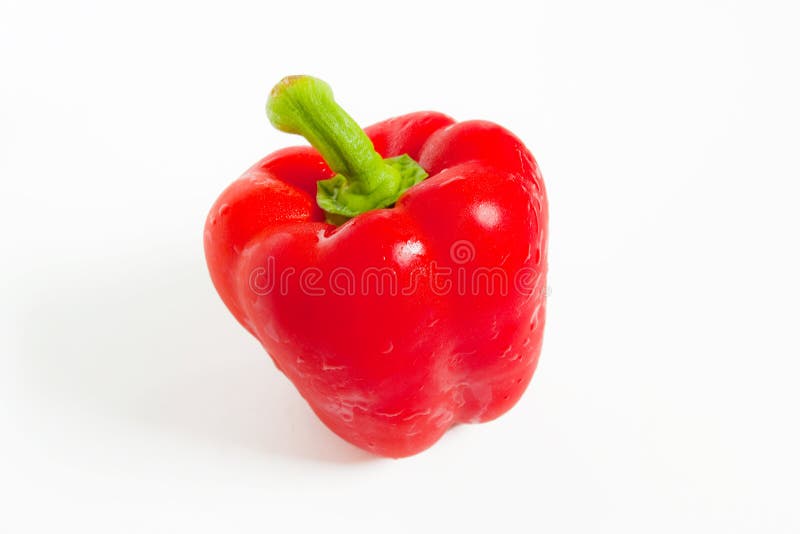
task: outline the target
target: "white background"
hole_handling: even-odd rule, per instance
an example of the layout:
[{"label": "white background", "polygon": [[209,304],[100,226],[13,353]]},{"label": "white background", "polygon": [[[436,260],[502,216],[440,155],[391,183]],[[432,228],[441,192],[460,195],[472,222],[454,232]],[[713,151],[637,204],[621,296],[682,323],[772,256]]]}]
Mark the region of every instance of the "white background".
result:
[{"label": "white background", "polygon": [[[2,2],[0,12],[0,226],[2,233],[0,275],[0,532],[416,532],[435,528],[449,532],[798,532],[800,528],[798,281],[800,101],[798,14],[795,2],[465,2],[319,3],[300,1],[207,4],[195,2]],[[271,129],[262,109],[271,85],[290,73],[311,73],[330,82],[340,102],[362,124],[418,109],[438,109],[460,119],[486,118],[505,125],[527,142],[543,169],[551,201],[550,298],[544,349],[533,384],[513,411],[490,424],[457,427],[429,451],[404,461],[377,459],[346,444],[323,427],[253,339],[232,319],[210,285],[201,249],[205,213],[223,188],[263,154],[301,141]]]}]

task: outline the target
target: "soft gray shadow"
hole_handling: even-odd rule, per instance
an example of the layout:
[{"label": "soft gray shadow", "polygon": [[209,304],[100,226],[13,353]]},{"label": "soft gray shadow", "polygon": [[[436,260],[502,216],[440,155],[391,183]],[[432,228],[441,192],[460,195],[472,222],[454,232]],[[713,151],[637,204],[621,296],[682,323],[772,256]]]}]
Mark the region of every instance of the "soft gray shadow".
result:
[{"label": "soft gray shadow", "polygon": [[257,341],[236,324],[216,294],[209,280],[200,248],[174,246],[167,249],[144,251],[134,257],[110,258],[102,264],[91,264],[51,270],[48,280],[36,279],[34,293],[25,298],[27,308],[18,311],[27,384],[43,402],[71,401],[77,408],[156,431],[176,432],[217,445],[231,445],[269,454],[332,462],[357,462],[373,457],[339,439],[320,422],[286,378],[276,369]]}]

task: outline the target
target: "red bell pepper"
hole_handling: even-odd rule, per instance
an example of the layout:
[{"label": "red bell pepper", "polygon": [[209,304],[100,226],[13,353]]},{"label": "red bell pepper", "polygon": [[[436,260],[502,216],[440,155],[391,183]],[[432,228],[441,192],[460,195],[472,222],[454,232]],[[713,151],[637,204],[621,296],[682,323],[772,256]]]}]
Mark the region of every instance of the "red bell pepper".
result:
[{"label": "red bell pepper", "polygon": [[293,147],[277,151],[256,163],[222,193],[207,217],[204,239],[207,261],[213,283],[232,314],[260,342],[322,421],[343,439],[382,456],[399,457],[415,454],[434,444],[451,426],[461,422],[484,422],[502,415],[517,402],[533,375],[541,349],[545,312],[548,206],[542,177],[533,157],[520,140],[504,128],[486,121],[457,122],[437,112],[417,112],[381,122],[363,130],[334,102],[329,86],[313,77],[287,77],[273,89],[266,108],[272,124],[283,131],[302,134],[314,147]]}]

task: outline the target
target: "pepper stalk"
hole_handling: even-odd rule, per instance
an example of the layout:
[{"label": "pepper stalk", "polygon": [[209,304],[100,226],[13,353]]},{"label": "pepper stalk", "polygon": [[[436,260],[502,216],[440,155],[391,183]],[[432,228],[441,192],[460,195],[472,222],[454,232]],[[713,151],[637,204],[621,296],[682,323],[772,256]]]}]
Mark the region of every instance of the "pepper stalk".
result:
[{"label": "pepper stalk", "polygon": [[322,80],[309,76],[287,76],[271,90],[266,107],[267,115],[273,126],[284,132],[302,135],[312,146],[318,150],[335,175],[330,179],[318,181],[316,200],[330,222],[340,222],[370,210],[391,206],[409,188],[425,179],[428,175],[422,167],[407,154],[390,158],[383,158],[375,149],[370,139],[346,111],[335,102],[330,86]]}]

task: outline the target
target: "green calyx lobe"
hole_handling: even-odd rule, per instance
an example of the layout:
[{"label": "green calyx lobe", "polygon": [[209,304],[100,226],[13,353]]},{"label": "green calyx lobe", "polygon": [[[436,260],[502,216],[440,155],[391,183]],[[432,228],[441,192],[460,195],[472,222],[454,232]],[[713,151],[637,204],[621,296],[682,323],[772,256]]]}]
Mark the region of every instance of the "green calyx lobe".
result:
[{"label": "green calyx lobe", "polygon": [[280,81],[271,91],[266,108],[268,117],[273,126],[284,132],[302,135],[318,150],[335,174],[332,178],[318,182],[317,203],[326,213],[329,222],[339,223],[369,210],[391,206],[409,188],[425,179],[428,175],[420,165],[407,155],[384,159],[375,150],[371,141],[360,127],[334,100],[332,90],[324,81],[308,76],[289,76]]}]

